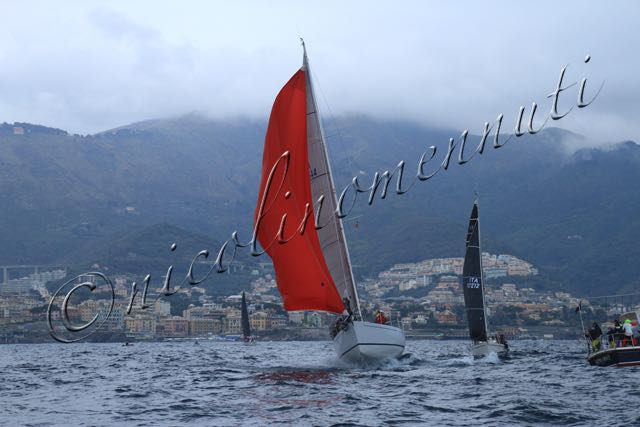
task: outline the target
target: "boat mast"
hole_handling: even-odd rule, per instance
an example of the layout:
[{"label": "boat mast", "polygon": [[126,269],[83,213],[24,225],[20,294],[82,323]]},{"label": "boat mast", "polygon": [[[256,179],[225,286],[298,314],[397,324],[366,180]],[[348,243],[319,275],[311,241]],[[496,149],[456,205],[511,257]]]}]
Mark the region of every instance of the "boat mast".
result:
[{"label": "boat mast", "polygon": [[476,224],[478,231],[478,247],[480,254],[479,260],[480,266],[480,278],[483,307],[483,314],[485,326],[485,330],[487,337],[487,341],[489,338],[489,332],[486,311],[485,293],[484,289],[485,285],[483,268],[481,244],[480,224],[479,217],[479,197],[476,192],[475,204],[478,206],[478,213],[477,217]]},{"label": "boat mast", "polygon": [[[304,40],[300,38],[303,49],[303,69],[306,73],[306,79],[308,87],[308,91],[313,108],[311,113],[307,112],[308,117],[314,113],[319,128],[321,149],[324,161],[326,165],[326,172],[330,189],[330,194],[325,195],[325,202],[330,202],[331,212],[333,223],[338,240],[337,244],[340,252],[340,257],[341,268],[346,289],[346,295],[341,295],[344,297],[352,296],[355,301],[358,316],[362,320],[362,313],[353,273],[351,261],[347,245],[342,220],[337,214],[335,209],[337,206],[337,198],[326,145],[324,132],[316,100],[312,82],[310,69]],[[337,277],[333,277],[334,282]]]}]

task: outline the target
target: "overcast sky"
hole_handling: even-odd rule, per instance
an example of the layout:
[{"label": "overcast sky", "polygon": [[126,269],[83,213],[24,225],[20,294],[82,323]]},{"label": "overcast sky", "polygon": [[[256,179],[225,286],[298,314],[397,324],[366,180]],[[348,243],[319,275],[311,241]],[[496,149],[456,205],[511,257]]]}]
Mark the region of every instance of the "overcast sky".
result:
[{"label": "overcast sky", "polygon": [[[554,90],[561,67],[570,63],[566,77],[568,84],[588,77],[587,97],[606,79],[602,93],[591,107],[575,111],[555,124],[585,135],[595,142],[625,139],[640,140],[639,27],[640,9],[639,2],[529,2],[523,7],[523,2],[370,2],[321,1],[312,6],[298,0],[275,2],[197,2],[123,1],[7,2],[1,7],[0,44],[0,122],[26,121],[63,128],[71,132],[92,133],[141,120],[199,111],[218,117],[246,116],[266,119],[276,93],[302,63],[298,35],[305,38],[324,114],[361,113],[480,133],[484,122],[504,113],[506,126],[513,127],[519,106],[536,101],[545,113],[550,108],[546,95]],[[573,105],[578,92],[574,86],[560,105]],[[583,61],[586,55],[593,57],[587,65]]]}]

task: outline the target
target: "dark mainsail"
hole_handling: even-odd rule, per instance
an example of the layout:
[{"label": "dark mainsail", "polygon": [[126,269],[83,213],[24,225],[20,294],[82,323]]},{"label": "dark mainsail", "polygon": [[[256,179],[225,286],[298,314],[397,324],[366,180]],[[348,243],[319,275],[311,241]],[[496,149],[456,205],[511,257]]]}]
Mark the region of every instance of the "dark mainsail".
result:
[{"label": "dark mainsail", "polygon": [[244,291],[242,294],[241,317],[242,331],[244,340],[248,340],[251,336],[250,325],[247,306],[245,295]]},{"label": "dark mainsail", "polygon": [[481,253],[479,239],[479,230],[478,203],[476,199],[472,208],[466,240],[466,251],[463,268],[463,289],[470,336],[474,342],[481,341],[487,341],[487,328],[485,316]]}]

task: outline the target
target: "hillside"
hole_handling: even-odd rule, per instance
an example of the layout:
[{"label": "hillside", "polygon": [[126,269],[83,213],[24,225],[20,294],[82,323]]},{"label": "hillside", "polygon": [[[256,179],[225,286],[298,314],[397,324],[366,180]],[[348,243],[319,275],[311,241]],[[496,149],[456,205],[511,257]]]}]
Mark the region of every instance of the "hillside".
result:
[{"label": "hillside", "polygon": [[[177,242],[180,248],[209,244],[211,250],[237,229],[246,237],[251,226],[261,162],[265,123],[248,120],[213,121],[193,114],[179,118],[147,121],[88,136],[68,135],[65,131],[25,124],[0,125],[0,190],[3,196],[1,264],[63,262],[79,268],[95,262],[122,271],[159,267],[176,258],[165,243],[173,234],[190,243]],[[483,154],[462,167],[454,163],[427,182],[419,182],[404,196],[392,194],[368,207],[362,193],[346,225],[351,253],[358,275],[374,274],[396,262],[408,262],[438,256],[461,256],[464,250],[464,232],[475,191],[480,195],[483,243],[487,251],[511,253],[534,263],[542,272],[539,285],[570,290],[580,294],[604,293],[633,288],[640,284],[640,266],[630,261],[640,256],[635,240],[640,234],[640,221],[635,214],[640,206],[640,147],[632,142],[571,153],[563,146],[563,140],[580,138],[559,129],[549,129],[536,136],[514,139],[498,151],[488,146]],[[364,116],[341,117],[327,125],[328,141],[338,192],[357,175],[364,185],[375,172],[392,168],[401,160],[406,160],[405,183],[411,182],[421,153],[431,145],[440,146],[433,164],[441,161],[449,137],[457,132],[429,129],[411,123],[377,121]],[[25,130],[22,135],[12,132],[17,125]],[[150,239],[165,234],[167,239]],[[434,168],[429,162],[424,171]]]}]

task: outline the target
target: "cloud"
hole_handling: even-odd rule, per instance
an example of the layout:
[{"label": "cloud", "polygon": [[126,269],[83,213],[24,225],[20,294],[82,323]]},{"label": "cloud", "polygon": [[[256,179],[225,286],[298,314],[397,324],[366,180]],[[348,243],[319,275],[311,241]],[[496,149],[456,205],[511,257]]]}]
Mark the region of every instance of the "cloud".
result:
[{"label": "cloud", "polygon": [[[5,4],[0,39],[0,120],[35,122],[79,132],[96,132],[135,121],[198,110],[217,117],[246,116],[266,118],[277,91],[301,64],[301,50],[296,37],[305,36],[324,115],[354,113],[409,120],[430,125],[481,133],[483,123],[505,113],[505,126],[513,127],[519,107],[539,103],[541,113],[550,109],[546,95],[554,89],[560,68],[568,63],[567,82],[579,82],[584,75],[589,79],[588,90],[607,80],[603,92],[593,106],[573,112],[557,124],[596,141],[640,138],[639,106],[635,103],[639,62],[636,54],[640,32],[635,22],[640,6],[633,3],[616,4],[569,2],[546,1],[522,5],[504,1],[479,2],[323,2],[321,6],[303,6],[296,2],[191,2],[185,5],[144,2],[26,2]],[[578,89],[574,88],[562,102],[566,105],[574,104]],[[586,54],[593,56],[589,65],[582,61]]]}]

